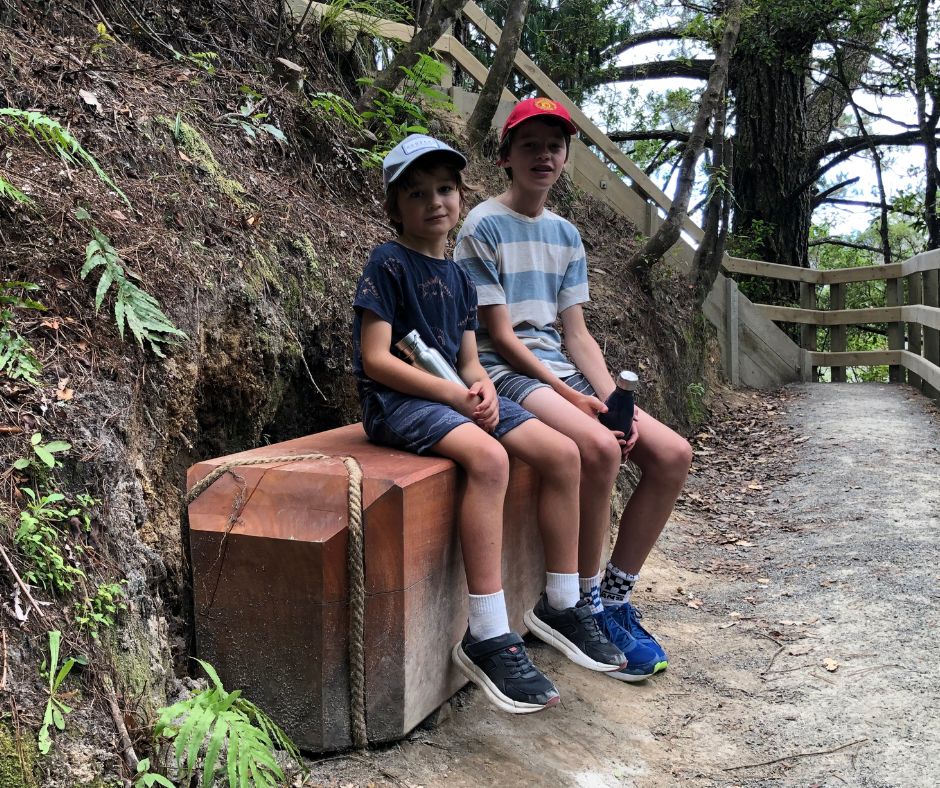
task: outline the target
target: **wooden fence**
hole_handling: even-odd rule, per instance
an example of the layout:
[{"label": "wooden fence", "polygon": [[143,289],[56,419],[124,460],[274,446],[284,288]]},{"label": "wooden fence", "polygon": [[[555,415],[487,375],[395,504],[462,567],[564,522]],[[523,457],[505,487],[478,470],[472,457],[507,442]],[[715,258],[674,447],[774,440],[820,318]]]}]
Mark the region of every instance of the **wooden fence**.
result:
[{"label": "wooden fence", "polygon": [[[889,365],[889,381],[907,382],[935,397],[940,389],[940,304],[938,300],[938,277],[940,273],[940,250],[931,250],[901,263],[832,270],[813,270],[731,257],[725,258],[724,269],[730,272],[800,282],[801,308],[756,304],[752,306],[768,320],[801,324],[801,376],[804,381],[816,380],[817,367],[830,367],[832,382],[845,382],[847,366]],[[847,326],[886,322],[888,350],[847,351]],[[863,309],[846,309],[846,288],[850,283],[885,280],[886,306]],[[827,327],[830,331],[830,351],[817,351],[817,327]],[[816,309],[818,287],[828,287],[830,310]]]}]

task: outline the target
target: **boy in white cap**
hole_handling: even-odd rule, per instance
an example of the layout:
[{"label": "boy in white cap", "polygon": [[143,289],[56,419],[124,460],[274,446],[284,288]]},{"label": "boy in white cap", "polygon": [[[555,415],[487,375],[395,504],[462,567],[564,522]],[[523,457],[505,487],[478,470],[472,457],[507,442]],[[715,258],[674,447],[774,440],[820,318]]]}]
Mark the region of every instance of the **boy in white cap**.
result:
[{"label": "boy in white cap", "polygon": [[[630,435],[608,430],[597,418],[615,385],[599,347],[585,324],[582,304],[589,301],[586,259],[580,235],[573,225],[545,207],[549,192],[561,175],[576,128],[564,106],[546,97],[521,100],[508,117],[501,132],[498,165],[506,170],[511,186],[497,197],[485,201],[469,212],[458,236],[455,258],[477,286],[481,327],[478,332],[481,362],[495,383],[498,394],[524,406],[542,421],[576,441],[581,459],[579,572],[582,594],[590,603],[600,626],[628,659],[627,667],[607,675],[628,682],[640,681],[666,668],[666,651],[642,625],[630,598],[640,570],[664,526],[685,481],[691,463],[691,448],[684,438],[638,408]],[[628,457],[641,469],[641,479],[622,514],[616,544],[602,579],[597,575],[609,524],[609,500],[621,464]],[[526,622],[546,616],[538,606],[526,616]],[[555,324],[559,317],[563,330],[565,355]]]},{"label": "boy in white cap", "polygon": [[[477,295],[468,277],[447,255],[448,235],[458,222],[463,202],[462,171],[467,159],[443,142],[423,135],[411,135],[388,153],[383,164],[386,214],[399,237],[374,249],[359,282],[354,302],[354,363],[365,430],[371,440],[418,453],[432,453],[451,458],[463,468],[466,481],[458,513],[459,533],[469,593],[469,625],[463,640],[452,649],[455,664],[498,708],[511,713],[529,713],[558,703],[557,688],[530,662],[521,638],[509,629],[501,576],[502,514],[511,454],[531,465],[539,476],[538,514],[547,571],[545,599],[560,612],[556,627],[545,634],[574,662],[597,671],[617,670],[625,664],[624,656],[600,631],[590,609],[579,600],[577,567],[579,451],[572,441],[543,424],[516,403],[498,397],[477,356],[475,333],[477,325]],[[396,343],[414,330],[454,368],[465,385],[433,375],[406,362],[395,350]]]}]

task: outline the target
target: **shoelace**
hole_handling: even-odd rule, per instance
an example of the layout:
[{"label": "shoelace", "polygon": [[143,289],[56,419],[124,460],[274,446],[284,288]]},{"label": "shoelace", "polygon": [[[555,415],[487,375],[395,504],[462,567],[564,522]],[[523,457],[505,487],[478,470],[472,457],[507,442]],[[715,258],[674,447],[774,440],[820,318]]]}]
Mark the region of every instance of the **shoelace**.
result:
[{"label": "shoelace", "polygon": [[[535,670],[525,650],[520,646],[510,646],[497,653],[497,655],[509,672],[512,678],[525,678],[533,674]],[[513,654],[513,648],[517,650]]]}]

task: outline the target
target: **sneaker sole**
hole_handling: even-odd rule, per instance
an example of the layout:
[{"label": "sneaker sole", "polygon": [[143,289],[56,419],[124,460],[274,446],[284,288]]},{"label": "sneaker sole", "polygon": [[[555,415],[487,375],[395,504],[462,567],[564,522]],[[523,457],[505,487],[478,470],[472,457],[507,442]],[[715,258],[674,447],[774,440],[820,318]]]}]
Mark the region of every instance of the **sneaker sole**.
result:
[{"label": "sneaker sole", "polygon": [[453,649],[452,654],[453,662],[465,677],[481,689],[491,703],[502,711],[513,714],[525,714],[538,712],[555,705],[560,701],[560,696],[556,695],[544,704],[536,704],[513,700],[498,689],[484,672],[480,670],[464,652],[459,642]]},{"label": "sneaker sole", "polygon": [[607,673],[611,678],[630,683],[637,683],[645,680],[666,669],[668,662],[659,662],[654,665],[652,672],[640,674],[630,674],[623,671],[618,671]]},{"label": "sneaker sole", "polygon": [[534,610],[530,609],[523,615],[524,622],[533,635],[562,653],[570,660],[578,665],[597,672],[609,672],[621,670],[627,663],[612,665],[596,661],[579,649],[575,644],[534,615]]}]

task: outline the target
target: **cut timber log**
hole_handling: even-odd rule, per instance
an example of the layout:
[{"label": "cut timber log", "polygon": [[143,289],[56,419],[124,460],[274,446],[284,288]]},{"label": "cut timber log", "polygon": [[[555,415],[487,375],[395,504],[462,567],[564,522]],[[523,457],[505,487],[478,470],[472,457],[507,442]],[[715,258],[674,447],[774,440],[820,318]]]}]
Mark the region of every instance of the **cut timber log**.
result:
[{"label": "cut timber log", "polygon": [[[367,733],[372,743],[402,738],[466,682],[450,662],[450,649],[463,635],[467,621],[467,592],[455,521],[461,477],[453,462],[437,457],[423,457],[371,444],[358,424],[194,465],[188,472],[188,489],[218,466],[235,459],[258,457],[259,465],[241,466],[222,476],[189,505],[189,516],[198,654],[215,666],[228,690],[240,689],[272,716],[303,749],[322,752],[351,745],[348,665],[347,478],[341,456],[354,456],[363,469],[362,499],[365,561],[365,673]],[[536,476],[526,464],[513,462],[505,509],[503,573],[511,624],[521,632],[523,611],[534,604],[544,584],[542,549],[536,522]],[[280,465],[262,464],[263,457],[321,453],[337,460],[306,460]],[[234,505],[238,518],[229,530]]]}]

